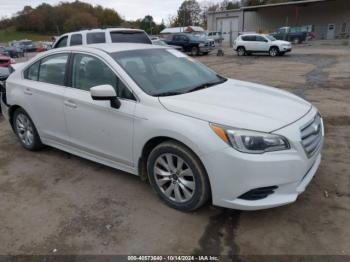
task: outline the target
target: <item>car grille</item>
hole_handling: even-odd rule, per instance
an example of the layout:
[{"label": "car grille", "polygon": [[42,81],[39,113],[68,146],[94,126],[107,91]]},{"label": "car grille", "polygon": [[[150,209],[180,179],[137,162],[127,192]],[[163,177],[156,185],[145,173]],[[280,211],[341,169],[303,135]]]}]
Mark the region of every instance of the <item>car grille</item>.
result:
[{"label": "car grille", "polygon": [[314,119],[303,127],[301,129],[301,138],[303,147],[306,153],[309,158],[313,156],[317,151],[321,145],[322,144],[323,136],[323,125],[321,117],[318,113]]}]

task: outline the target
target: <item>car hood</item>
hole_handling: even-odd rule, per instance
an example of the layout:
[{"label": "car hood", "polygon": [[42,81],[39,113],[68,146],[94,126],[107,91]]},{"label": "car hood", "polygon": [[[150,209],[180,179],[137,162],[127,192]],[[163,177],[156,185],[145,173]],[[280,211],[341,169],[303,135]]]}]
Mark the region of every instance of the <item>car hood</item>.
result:
[{"label": "car hood", "polygon": [[290,93],[273,88],[252,83],[234,80],[230,79],[222,84],[205,89],[181,95],[164,97],[159,97],[159,101],[167,110],[199,119],[213,123],[239,128],[267,132],[271,132],[294,122],[304,116],[311,108],[311,104],[304,100]]}]

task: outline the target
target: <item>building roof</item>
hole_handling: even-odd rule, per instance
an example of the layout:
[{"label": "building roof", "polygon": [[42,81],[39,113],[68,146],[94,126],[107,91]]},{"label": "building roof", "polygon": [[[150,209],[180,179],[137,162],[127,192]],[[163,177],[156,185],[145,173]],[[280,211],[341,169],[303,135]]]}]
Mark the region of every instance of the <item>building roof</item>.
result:
[{"label": "building roof", "polygon": [[304,0],[300,1],[294,1],[279,3],[262,5],[250,6],[242,7],[238,9],[234,9],[221,11],[217,11],[209,12],[209,14],[222,13],[235,12],[244,11],[255,10],[263,8],[277,7],[280,6],[299,5],[317,3],[331,1],[335,1],[333,0]]},{"label": "building roof", "polygon": [[204,29],[202,27],[196,26],[187,26],[185,27],[178,27],[166,28],[159,33],[162,34],[171,34],[185,32],[191,31],[194,32],[204,32]]},{"label": "building roof", "polygon": [[330,1],[332,0],[304,0],[300,1],[295,1],[279,3],[271,4],[262,5],[250,6],[240,8],[243,10],[248,10],[257,9],[273,7],[283,6],[296,5],[309,4],[323,2]]}]

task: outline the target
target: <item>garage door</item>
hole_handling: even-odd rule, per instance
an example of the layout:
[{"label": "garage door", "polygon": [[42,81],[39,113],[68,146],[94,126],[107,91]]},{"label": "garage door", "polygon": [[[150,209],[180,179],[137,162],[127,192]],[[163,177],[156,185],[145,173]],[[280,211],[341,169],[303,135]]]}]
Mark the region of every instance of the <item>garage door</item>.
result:
[{"label": "garage door", "polygon": [[232,30],[232,37],[234,41],[238,35],[238,17],[233,17],[229,18],[218,18],[217,21],[217,31],[222,32],[225,37],[225,39],[229,38],[229,34]]}]

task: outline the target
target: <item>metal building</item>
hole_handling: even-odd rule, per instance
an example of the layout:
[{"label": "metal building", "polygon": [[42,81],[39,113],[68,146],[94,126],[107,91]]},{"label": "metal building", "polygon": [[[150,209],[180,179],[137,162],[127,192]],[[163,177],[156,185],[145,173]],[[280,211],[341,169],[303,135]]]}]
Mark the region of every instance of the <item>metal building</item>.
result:
[{"label": "metal building", "polygon": [[208,32],[221,32],[227,41],[238,36],[239,32],[245,32],[250,31],[268,33],[273,32],[277,29],[285,26],[300,27],[304,27],[309,31],[314,33],[316,39],[327,39],[348,38],[350,34],[350,0],[306,0],[302,1],[297,1],[275,4],[257,6],[243,7],[239,9],[215,12],[208,13]]}]

